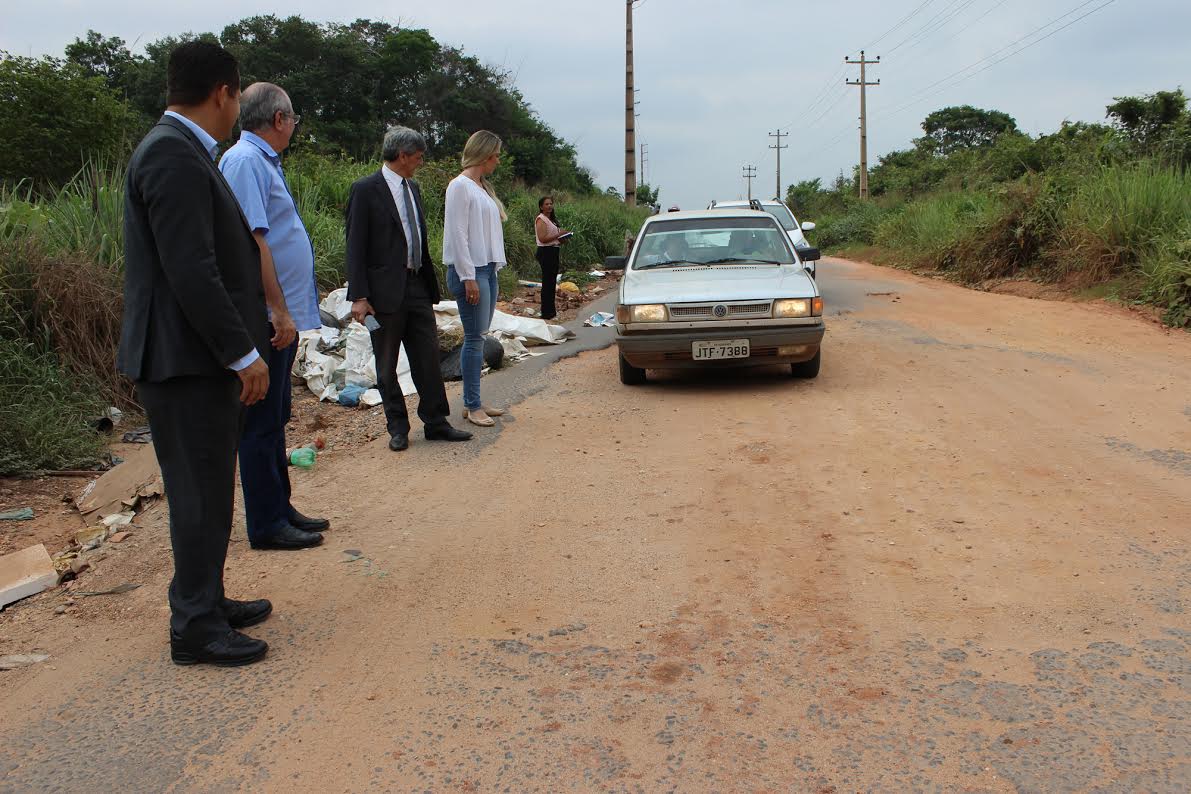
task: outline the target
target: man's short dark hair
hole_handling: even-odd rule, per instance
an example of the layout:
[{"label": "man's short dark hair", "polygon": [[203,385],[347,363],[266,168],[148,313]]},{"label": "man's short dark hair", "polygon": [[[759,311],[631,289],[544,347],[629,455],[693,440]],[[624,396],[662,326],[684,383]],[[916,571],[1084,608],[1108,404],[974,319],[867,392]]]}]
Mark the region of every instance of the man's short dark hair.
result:
[{"label": "man's short dark hair", "polygon": [[198,40],[193,40],[174,47],[169,56],[167,70],[167,105],[193,106],[202,104],[219,86],[227,85],[234,89],[233,93],[239,93],[240,81],[238,62],[232,54],[217,44]]}]

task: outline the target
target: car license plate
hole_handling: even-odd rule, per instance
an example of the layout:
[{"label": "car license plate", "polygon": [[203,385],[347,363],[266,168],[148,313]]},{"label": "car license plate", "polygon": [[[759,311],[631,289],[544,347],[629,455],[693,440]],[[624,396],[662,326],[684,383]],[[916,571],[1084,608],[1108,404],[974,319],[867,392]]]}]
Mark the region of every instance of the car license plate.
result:
[{"label": "car license plate", "polygon": [[750,354],[750,343],[748,339],[700,341],[692,342],[692,358],[697,361],[704,361],[741,358],[748,358]]}]

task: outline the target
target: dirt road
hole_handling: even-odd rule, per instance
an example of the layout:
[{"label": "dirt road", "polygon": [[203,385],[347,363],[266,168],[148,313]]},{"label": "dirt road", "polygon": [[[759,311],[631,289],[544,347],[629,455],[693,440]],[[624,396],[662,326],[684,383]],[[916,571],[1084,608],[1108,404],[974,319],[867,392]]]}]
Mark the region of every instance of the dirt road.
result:
[{"label": "dirt road", "polygon": [[614,350],[588,352],[528,376],[513,369],[485,381],[490,394],[528,395],[481,445],[414,445],[398,456],[376,440],[300,474],[299,505],[335,517],[324,548],[296,554],[251,552],[237,526],[227,574],[231,594],[274,598],[275,616],[253,631],[273,645],[266,663],[239,670],[177,668],[168,663],[164,604],[169,564],[162,528],[141,531],[141,548],[102,570],[104,584],[138,577],[145,587],[54,617],[52,593],[0,615],[0,654],[43,649],[51,661],[0,675],[0,790],[544,791],[1187,790],[1191,785],[1191,340],[1114,309],[978,293],[878,268],[831,260],[819,268],[830,315],[821,377],[800,383],[777,371],[719,377],[661,376],[636,389],[618,384]]}]

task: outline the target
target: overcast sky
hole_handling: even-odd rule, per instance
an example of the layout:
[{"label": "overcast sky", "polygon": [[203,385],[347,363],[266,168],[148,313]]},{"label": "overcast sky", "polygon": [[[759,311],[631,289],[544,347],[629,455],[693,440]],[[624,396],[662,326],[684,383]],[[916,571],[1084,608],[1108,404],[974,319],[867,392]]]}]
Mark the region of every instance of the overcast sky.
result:
[{"label": "overcast sky", "polygon": [[[883,153],[908,146],[925,114],[953,103],[1005,110],[1031,135],[1055,130],[1064,120],[1100,121],[1111,98],[1191,85],[1191,2],[1176,0],[857,0],[846,2],[772,0],[645,0],[635,11],[636,84],[639,90],[638,140],[648,143],[647,181],[660,186],[662,203],[691,208],[743,193],[742,165],[757,166],[756,195],[771,196],[777,179],[769,131],[790,132],[782,158],[782,184],[820,176],[825,182],[858,162],[858,89],[843,85],[859,71],[842,63],[863,48],[882,61],[866,75],[882,84],[869,90],[869,163]],[[581,162],[596,173],[598,184],[623,189],[624,7],[622,0],[531,2],[524,0],[446,0],[438,2],[219,0],[203,3],[167,3],[145,0],[6,0],[0,48],[20,55],[61,54],[65,45],[90,28],[140,44],[171,34],[221,30],[225,24],[254,14],[298,15],[321,22],[368,18],[428,29],[439,41],[460,47],[490,64],[507,68],[530,103],[561,135],[577,145]]]}]

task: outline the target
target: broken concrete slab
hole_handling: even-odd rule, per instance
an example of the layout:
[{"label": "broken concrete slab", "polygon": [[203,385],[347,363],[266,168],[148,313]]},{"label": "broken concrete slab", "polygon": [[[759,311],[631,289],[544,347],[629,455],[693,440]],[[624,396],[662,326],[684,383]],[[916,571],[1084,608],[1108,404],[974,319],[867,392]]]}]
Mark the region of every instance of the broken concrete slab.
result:
[{"label": "broken concrete slab", "polygon": [[12,654],[0,656],[0,671],[5,671],[17,669],[17,668],[43,662],[50,658],[48,654],[32,653],[28,654]]},{"label": "broken concrete slab", "polygon": [[141,500],[155,497],[165,493],[153,445],[149,442],[130,453],[124,462],[105,473],[88,487],[76,502],[76,507],[88,521],[101,520],[110,515],[136,509]]},{"label": "broken concrete slab", "polygon": [[0,608],[19,600],[38,593],[55,586],[59,577],[43,544],[38,544],[0,558]]}]

